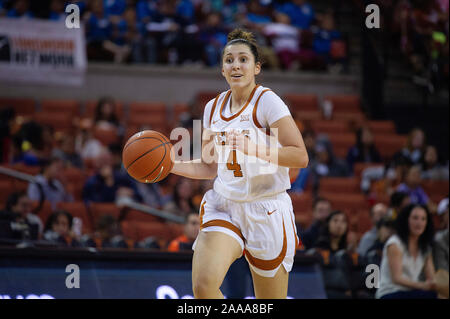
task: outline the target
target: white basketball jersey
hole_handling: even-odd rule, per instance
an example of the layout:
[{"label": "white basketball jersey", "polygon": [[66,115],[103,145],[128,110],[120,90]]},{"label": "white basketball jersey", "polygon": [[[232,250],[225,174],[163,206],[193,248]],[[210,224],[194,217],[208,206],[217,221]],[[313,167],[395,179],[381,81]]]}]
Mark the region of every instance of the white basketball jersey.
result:
[{"label": "white basketball jersey", "polygon": [[290,115],[289,109],[279,97],[269,89],[256,85],[249,98],[242,108],[233,115],[230,110],[231,90],[222,93],[206,104],[203,121],[204,128],[208,128],[215,133],[215,150],[219,156],[218,169],[218,175],[214,183],[214,190],[225,198],[236,201],[250,201],[280,193],[291,187],[289,176],[289,168],[276,165],[252,156],[248,156],[239,151],[233,149],[227,144],[226,133],[231,130],[237,130],[248,136],[253,143],[268,146],[274,149],[281,147],[280,142],[269,144],[266,130],[271,124],[285,116]]}]

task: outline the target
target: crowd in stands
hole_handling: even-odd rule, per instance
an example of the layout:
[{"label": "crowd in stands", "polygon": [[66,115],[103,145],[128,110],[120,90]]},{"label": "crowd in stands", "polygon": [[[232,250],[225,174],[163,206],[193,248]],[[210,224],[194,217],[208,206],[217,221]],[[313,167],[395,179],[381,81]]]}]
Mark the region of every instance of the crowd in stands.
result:
[{"label": "crowd in stands", "polygon": [[196,64],[215,66],[220,64],[221,51],[227,41],[227,33],[236,27],[242,27],[255,32],[265,62],[264,67],[274,69],[304,69],[323,70],[332,65],[346,66],[348,55],[345,37],[336,27],[333,5],[324,12],[316,12],[313,4],[305,0],[286,1],[236,0],[219,1],[207,0],[84,0],[75,1],[53,0],[38,6],[28,0],[0,0],[0,17],[33,19],[40,18],[64,22],[66,18],[65,7],[71,3],[79,6],[86,39],[88,59],[112,61],[119,63],[141,63]]},{"label": "crowd in stands", "polygon": [[[190,250],[200,227],[198,214],[203,193],[213,187],[212,181],[191,180],[171,174],[164,180],[155,184],[138,183],[127,174],[121,162],[122,147],[128,137],[142,129],[151,128],[167,133],[164,129],[153,126],[129,126],[125,119],[131,119],[134,106],[130,103],[126,112],[121,103],[111,98],[101,98],[93,104],[84,103],[84,115],[73,116],[63,101],[57,102],[64,113],[69,113],[72,125],[58,130],[60,116],[52,125],[45,121],[52,116],[50,102],[41,100],[39,112],[27,116],[20,107],[9,108],[6,104],[0,108],[1,138],[0,157],[2,165],[35,176],[35,181],[28,183],[3,175],[0,179],[2,211],[0,215],[0,240],[39,240],[56,246],[139,249],[145,248],[167,251]],[[288,103],[303,135],[310,160],[308,168],[299,171],[291,170],[292,187],[288,192],[292,198],[298,232],[302,241],[299,253],[312,254],[321,257],[327,293],[331,297],[342,298],[374,296],[364,285],[365,265],[375,263],[383,268],[382,257],[385,253],[385,244],[398,230],[397,219],[409,209],[408,214],[417,207],[426,212],[426,221],[438,232],[436,239],[440,244],[429,243],[438,253],[432,257],[447,259],[448,271],[448,162],[440,161],[436,148],[428,143],[425,132],[419,128],[414,128],[398,147],[386,155],[385,149],[375,142],[379,134],[369,120],[358,125],[350,121],[353,144],[345,144],[344,152],[335,153],[339,144],[334,135],[325,133],[316,122],[304,120],[295,110],[295,105]],[[120,204],[121,197],[185,218],[185,225],[177,225]],[[162,120],[155,115],[157,124],[174,123],[173,127],[185,126],[196,116],[198,102],[180,114],[174,121]],[[339,121],[335,112],[331,120],[325,120],[328,128]],[[145,112],[159,112],[156,106]],[[389,141],[397,136],[388,134]],[[434,265],[443,265],[440,259]]]},{"label": "crowd in stands", "polygon": [[428,80],[428,82],[417,82],[425,86],[432,92],[436,91],[446,86],[449,76],[449,0],[398,0],[396,1],[373,1],[381,7],[384,17],[384,23],[386,33],[403,55],[414,72],[418,77]]}]

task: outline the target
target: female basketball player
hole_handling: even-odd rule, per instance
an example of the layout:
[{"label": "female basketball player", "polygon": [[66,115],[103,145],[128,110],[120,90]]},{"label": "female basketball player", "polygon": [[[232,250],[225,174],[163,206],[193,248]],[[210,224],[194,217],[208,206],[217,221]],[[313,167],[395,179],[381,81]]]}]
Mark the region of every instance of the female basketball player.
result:
[{"label": "female basketball player", "polygon": [[[222,57],[222,74],[231,88],[206,104],[203,119],[204,129],[203,133],[202,162],[176,162],[171,173],[195,179],[215,179],[213,188],[205,193],[200,208],[200,232],[194,244],[192,280],[194,296],[198,298],[223,298],[220,287],[231,264],[244,253],[250,266],[256,298],[287,298],[288,274],[292,267],[294,256],[298,243],[291,200],[285,189],[290,189],[289,168],[305,168],[308,163],[308,155],[301,135],[286,105],[273,91],[255,83],[255,76],[261,72],[261,62],[253,34],[238,29],[230,32]],[[266,134],[277,137],[275,146],[268,143]],[[214,162],[208,159],[213,149]]]}]

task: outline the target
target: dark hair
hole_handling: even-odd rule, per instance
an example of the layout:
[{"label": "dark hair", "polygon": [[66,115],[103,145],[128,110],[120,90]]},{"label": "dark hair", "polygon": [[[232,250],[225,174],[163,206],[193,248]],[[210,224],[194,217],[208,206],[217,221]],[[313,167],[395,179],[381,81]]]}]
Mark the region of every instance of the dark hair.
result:
[{"label": "dark hair", "polygon": [[252,53],[254,57],[255,61],[255,63],[262,63],[257,44],[253,33],[239,28],[237,28],[230,32],[227,37],[227,43],[222,51],[222,59],[226,47],[233,44],[237,44],[238,43],[247,45]]},{"label": "dark hair", "polygon": [[[356,134],[356,148],[359,150],[358,159],[363,160],[364,158],[364,149],[365,145],[363,143],[362,138],[363,132],[364,130],[368,130],[373,136],[373,134],[369,127],[365,126],[358,128],[357,130],[355,134]],[[374,141],[369,145],[367,145],[368,149],[369,152],[371,157],[378,157],[377,151],[375,146]]]},{"label": "dark hair", "polygon": [[416,208],[421,208],[425,210],[427,219],[427,223],[424,231],[419,237],[419,241],[418,243],[420,251],[425,254],[431,246],[433,241],[434,231],[433,223],[431,215],[428,210],[426,206],[417,204],[410,204],[400,211],[395,223],[396,232],[399,237],[408,249],[408,241],[410,232],[409,225],[409,218],[412,212]]},{"label": "dark hair", "polygon": [[393,207],[400,207],[405,198],[407,198],[409,195],[407,193],[398,191],[392,194],[390,198],[390,206]]},{"label": "dark hair", "polygon": [[342,211],[337,210],[332,212],[331,213],[327,218],[325,224],[322,226],[319,239],[318,238],[317,246],[321,248],[326,248],[331,249],[331,236],[329,230],[329,224],[331,220],[334,216],[339,215],[341,214],[345,216],[347,221],[347,228],[345,234],[343,234],[339,241],[338,248],[338,250],[346,249],[347,247],[347,236],[349,228],[348,226],[348,222],[346,214]]},{"label": "dark hair", "polygon": [[391,218],[387,217],[382,217],[376,224],[376,229],[378,230],[382,227],[386,227],[388,228],[395,229],[395,223]]},{"label": "dark hair", "polygon": [[[112,123],[116,125],[119,123],[116,113],[116,103],[114,99],[110,97],[101,97],[98,102],[95,110],[95,114],[94,123],[96,123],[101,120],[104,120]],[[103,118],[103,114],[102,113],[104,104],[108,104],[108,103],[113,105],[113,111],[109,117],[110,118]]]},{"label": "dark hair", "polygon": [[5,205],[5,209],[7,212],[11,212],[13,206],[17,205],[19,199],[28,195],[23,191],[17,191],[19,192],[14,192],[9,195],[7,199],[7,201]]},{"label": "dark hair", "polygon": [[313,202],[312,209],[314,210],[319,203],[321,202],[325,202],[330,203],[328,199],[318,196],[320,197],[316,197]]},{"label": "dark hair", "polygon": [[69,226],[69,230],[72,227],[73,219],[72,215],[68,212],[64,210],[58,210],[54,212],[48,217],[44,230],[44,232],[51,230],[53,225],[58,219],[59,216],[63,216],[67,217]]}]

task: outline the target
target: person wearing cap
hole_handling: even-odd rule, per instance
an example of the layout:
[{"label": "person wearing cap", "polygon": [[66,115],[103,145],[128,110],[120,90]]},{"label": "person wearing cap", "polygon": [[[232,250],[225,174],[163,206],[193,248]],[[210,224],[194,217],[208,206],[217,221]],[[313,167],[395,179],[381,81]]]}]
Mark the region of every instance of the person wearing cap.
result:
[{"label": "person wearing cap", "polygon": [[446,227],[445,229],[436,233],[434,240],[433,251],[434,263],[436,270],[443,269],[449,272],[449,230],[448,225],[449,207],[448,205],[449,201],[448,196],[439,203],[437,212],[443,223]]}]

